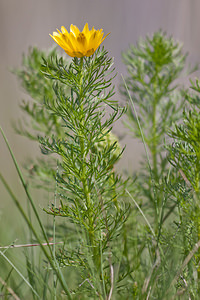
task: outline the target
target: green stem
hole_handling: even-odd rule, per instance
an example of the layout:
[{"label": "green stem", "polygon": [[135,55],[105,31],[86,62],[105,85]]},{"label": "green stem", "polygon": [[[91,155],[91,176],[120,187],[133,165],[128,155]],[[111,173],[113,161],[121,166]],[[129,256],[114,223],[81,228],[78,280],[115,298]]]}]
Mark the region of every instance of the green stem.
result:
[{"label": "green stem", "polygon": [[84,138],[84,134],[82,131],[82,127],[83,129],[85,125],[84,122],[84,108],[83,103],[82,103],[84,98],[83,89],[83,57],[81,58],[80,59],[81,72],[80,83],[79,98],[80,108],[80,124],[81,126],[79,136],[80,134],[80,144],[82,159],[83,166],[82,173],[82,180],[83,188],[86,202],[86,206],[87,206],[89,210],[91,204],[90,201],[90,196],[89,189],[87,184],[86,169],[86,151],[84,142],[85,136]]},{"label": "green stem", "polygon": [[[156,80],[155,78],[154,87],[154,96],[153,103],[152,122],[152,141],[151,152],[153,164],[153,178],[156,184],[157,183],[158,183],[159,178],[158,177],[158,172],[157,149],[157,117],[156,119],[157,111],[157,104],[159,100],[158,96],[156,93],[156,89],[157,85]],[[159,202],[158,193],[154,193],[154,197],[156,195],[154,198],[155,215],[156,231],[158,231],[159,223]],[[156,73],[155,77],[157,77],[157,70]]]},{"label": "green stem", "polygon": [[44,227],[42,223],[38,213],[34,204],[34,202],[29,192],[27,184],[26,184],[20,169],[12,151],[9,144],[7,139],[4,133],[2,128],[0,128],[1,133],[8,148],[9,152],[11,156],[16,169],[21,182],[26,194],[29,201],[39,224],[42,231],[44,237],[49,247],[50,252],[52,253],[51,246],[50,248],[49,243],[47,235]]},{"label": "green stem", "polygon": [[153,112],[152,121],[153,125],[152,132],[153,130],[152,145],[152,154],[153,164],[153,168],[154,178],[156,182],[158,181],[158,177],[157,160],[157,145],[156,132],[157,128],[156,119],[156,111],[157,101],[155,98],[153,105]]},{"label": "green stem", "polygon": [[92,246],[94,249],[94,241],[93,224],[94,226],[93,218],[91,212],[91,204],[90,193],[89,188],[87,183],[86,164],[87,166],[86,156],[86,152],[84,140],[85,140],[84,132],[82,131],[82,127],[83,129],[85,125],[84,122],[85,121],[84,114],[84,109],[83,102],[84,98],[83,87],[83,58],[80,58],[80,65],[81,69],[80,84],[79,95],[80,115],[80,130],[79,134],[80,136],[80,144],[82,159],[82,173],[81,180],[82,182],[84,195],[87,209],[88,209],[88,219],[90,231],[89,232],[89,239]]},{"label": "green stem", "polygon": [[88,223],[89,227],[88,233],[88,237],[90,248],[92,252],[92,260],[95,268],[97,272],[100,271],[100,267],[101,263],[100,256],[98,249],[95,242],[94,227],[94,219],[93,215],[91,199],[89,185],[88,187],[87,172],[87,151],[85,143],[85,139],[86,139],[84,130],[86,123],[85,125],[84,103],[84,84],[83,80],[84,80],[83,58],[80,58],[80,62],[81,72],[79,88],[79,94],[80,116],[80,126],[78,130],[79,130],[80,142],[81,156],[82,164],[82,169],[81,180],[82,184],[85,203],[87,210]]},{"label": "green stem", "polygon": [[[196,162],[195,179],[195,195],[197,214],[197,228],[198,240],[200,240],[200,210],[199,201],[200,197],[199,182],[200,163],[200,159],[198,153],[198,149],[196,152],[197,161]],[[198,249],[197,254],[197,262],[199,266],[200,256],[200,249]],[[197,269],[198,279],[198,283],[200,280],[200,267],[198,267]],[[200,284],[198,284],[198,289],[200,292]]]},{"label": "green stem", "polygon": [[195,191],[198,196],[199,194],[199,181],[200,165],[200,158],[198,154],[198,151],[196,151],[196,155],[197,159],[196,163],[195,178]]},{"label": "green stem", "polygon": [[55,272],[57,275],[59,282],[60,280],[61,285],[68,296],[69,299],[72,299],[68,288],[63,276],[57,263],[52,260],[52,258],[47,251],[45,246],[43,244],[37,232],[32,224],[29,219],[20,203],[12,191],[2,175],[0,174],[0,179],[16,205],[26,222],[26,223],[32,232],[39,244],[45,256],[49,262],[52,268]]},{"label": "green stem", "polygon": [[[53,219],[53,258],[55,262],[56,260],[56,217],[54,214]],[[58,299],[57,298],[56,288],[57,284],[57,276],[55,272],[54,271],[53,278],[54,294],[54,300]],[[58,166],[58,162],[57,162],[56,179],[56,184],[54,196],[54,207],[56,207],[57,188],[57,182]]]}]

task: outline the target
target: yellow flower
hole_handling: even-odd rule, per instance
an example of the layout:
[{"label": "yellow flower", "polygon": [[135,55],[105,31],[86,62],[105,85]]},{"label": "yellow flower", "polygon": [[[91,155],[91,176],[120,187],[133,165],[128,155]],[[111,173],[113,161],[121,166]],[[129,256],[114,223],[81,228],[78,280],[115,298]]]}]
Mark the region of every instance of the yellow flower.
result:
[{"label": "yellow flower", "polygon": [[80,32],[76,25],[71,24],[70,29],[70,33],[66,30],[64,26],[61,27],[61,32],[57,29],[58,32],[53,32],[53,37],[50,33],[50,35],[59,46],[64,49],[64,50],[69,56],[73,57],[77,57],[90,56],[93,54],[103,41],[108,35],[108,34],[103,38],[104,33],[102,29],[98,30],[95,30],[94,27],[90,30],[89,31],[88,24],[87,22],[84,27],[82,32]]}]

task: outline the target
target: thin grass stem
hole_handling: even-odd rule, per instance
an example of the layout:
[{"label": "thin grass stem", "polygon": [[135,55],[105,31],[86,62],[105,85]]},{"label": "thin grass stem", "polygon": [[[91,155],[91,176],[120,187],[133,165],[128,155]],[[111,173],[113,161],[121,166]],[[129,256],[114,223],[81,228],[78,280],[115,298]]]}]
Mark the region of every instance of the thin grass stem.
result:
[{"label": "thin grass stem", "polygon": [[148,152],[147,147],[144,136],[143,131],[141,127],[137,112],[132,98],[131,96],[128,88],[124,78],[122,74],[121,74],[124,85],[130,101],[131,103],[131,105],[134,111],[137,122],[140,132],[141,136],[145,151],[147,159],[149,169],[151,177],[153,188],[154,197],[156,205],[156,213],[158,217],[158,211],[157,198],[155,186],[155,179],[152,170],[149,156]]},{"label": "thin grass stem", "polygon": [[18,269],[9,259],[0,249],[0,254],[12,267],[18,274],[23,280],[31,289],[34,294],[38,297],[38,299],[40,298],[38,294],[32,286],[23,275]]},{"label": "thin grass stem", "polygon": [[49,244],[49,242],[46,233],[39,216],[37,212],[36,208],[28,190],[26,185],[19,167],[5,135],[1,127],[0,126],[0,130],[2,134],[10,153],[13,161],[16,168],[21,181],[32,207],[35,214],[39,223],[43,234],[48,246],[51,256],[48,253],[42,242],[39,237],[33,225],[22,207],[4,178],[0,172],[0,179],[4,185],[17,207],[20,211],[26,222],[29,228],[30,228],[38,242],[44,254],[48,260],[51,266],[56,273],[61,284],[69,299],[72,299],[67,284],[65,280],[58,264],[57,261],[53,261],[51,257],[52,255],[52,250]]},{"label": "thin grass stem", "polygon": [[152,227],[145,215],[140,207],[132,196],[127,189],[125,190],[126,192],[134,203],[135,205],[138,209],[143,217],[149,228],[155,239],[156,239],[156,236]]}]

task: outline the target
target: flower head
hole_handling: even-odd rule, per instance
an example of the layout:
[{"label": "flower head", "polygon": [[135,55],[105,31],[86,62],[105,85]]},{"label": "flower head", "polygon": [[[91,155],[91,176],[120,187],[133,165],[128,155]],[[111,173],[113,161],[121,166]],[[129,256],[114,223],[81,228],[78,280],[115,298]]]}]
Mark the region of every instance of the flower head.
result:
[{"label": "flower head", "polygon": [[76,57],[91,56],[96,50],[107,36],[108,34],[103,38],[104,33],[102,29],[98,30],[95,30],[94,27],[90,30],[89,31],[88,24],[87,22],[84,27],[82,32],[78,31],[80,30],[75,25],[71,24],[69,34],[68,32],[64,26],[61,27],[61,32],[57,29],[58,32],[53,32],[53,36],[51,35],[50,35],[59,46],[64,49],[64,50],[68,55],[72,57]]}]

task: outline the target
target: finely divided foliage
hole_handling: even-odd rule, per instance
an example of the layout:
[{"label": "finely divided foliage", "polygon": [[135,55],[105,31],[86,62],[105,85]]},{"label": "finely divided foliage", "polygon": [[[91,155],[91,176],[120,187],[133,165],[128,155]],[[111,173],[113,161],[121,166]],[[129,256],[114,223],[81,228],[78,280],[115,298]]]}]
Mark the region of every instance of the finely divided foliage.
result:
[{"label": "finely divided foliage", "polygon": [[[1,257],[5,268],[0,268],[0,281],[2,285],[2,293],[6,298],[9,293],[16,299],[61,299],[65,298],[72,299],[197,299],[200,292],[200,273],[199,269],[200,257],[200,207],[199,203],[200,145],[199,139],[200,121],[200,85],[198,80],[191,82],[192,89],[188,90],[178,84],[184,71],[186,59],[181,46],[164,33],[160,31],[130,47],[122,56],[129,73],[120,88],[123,96],[127,101],[127,113],[114,99],[114,91],[113,80],[114,76],[113,61],[103,47],[97,50],[103,38],[103,30],[97,31],[93,28],[90,32],[87,23],[82,33],[73,24],[69,34],[63,26],[62,32],[53,34],[54,40],[62,47],[64,41],[73,55],[72,60],[59,55],[55,49],[47,53],[34,48],[23,59],[23,69],[15,71],[30,98],[22,103],[21,108],[26,114],[26,118],[15,125],[16,131],[34,141],[38,141],[43,156],[27,165],[29,182],[47,193],[49,205],[45,203],[42,213],[49,216],[53,223],[44,227],[44,221],[37,212],[36,206],[29,191],[29,186],[24,179],[3,131],[3,135],[25,191],[28,199],[28,213],[1,174],[0,178],[28,226],[30,239],[26,245],[7,246],[4,252],[0,251]],[[146,149],[146,155],[138,172],[125,181],[126,175],[118,176],[116,165],[123,153],[116,136],[112,132],[113,124],[126,112],[127,119],[125,123],[135,138],[141,139]],[[27,277],[12,263],[5,251],[14,251],[20,247],[32,250],[25,253]],[[83,33],[87,39],[87,46],[95,45],[91,53],[84,46]]]},{"label": "finely divided foliage", "polygon": [[[79,59],[75,58],[67,68],[62,58],[55,62],[57,63],[44,61],[42,69],[44,75],[53,81],[53,88],[57,99],[52,103],[48,102],[48,97],[45,101],[45,105],[50,112],[61,118],[65,133],[65,138],[59,139],[54,135],[50,138],[40,138],[41,148],[49,153],[56,153],[60,159],[58,163],[61,171],[57,175],[58,184],[61,190],[59,208],[52,206],[48,213],[58,216],[67,217],[72,222],[78,225],[78,229],[82,233],[76,244],[76,249],[67,249],[59,259],[65,265],[75,265],[83,268],[84,280],[88,279],[94,288],[93,294],[108,294],[111,287],[110,276],[112,265],[116,259],[111,247],[114,238],[120,234],[120,229],[126,219],[127,208],[118,200],[121,193],[119,187],[122,182],[113,170],[113,166],[122,154],[114,155],[117,145],[116,141],[110,145],[106,144],[99,150],[97,145],[104,141],[112,128],[112,124],[125,112],[110,98],[113,94],[113,87],[109,91],[105,90],[110,87],[113,76],[112,59],[108,58],[105,50],[98,50],[93,57]],[[68,86],[71,93],[67,95],[58,82]],[[110,107],[111,111],[108,117],[104,116],[106,105]],[[69,251],[73,251],[74,256],[70,257]],[[97,286],[97,273],[99,277]]]},{"label": "finely divided foliage", "polygon": [[[177,79],[181,77],[185,66],[186,55],[182,54],[182,47],[171,38],[169,38],[162,32],[160,31],[155,33],[152,37],[147,36],[146,39],[140,39],[137,46],[131,45],[129,50],[123,53],[123,60],[127,68],[128,75],[126,79],[126,83],[136,109],[138,115],[137,119],[131,106],[128,106],[127,117],[125,124],[133,134],[134,137],[141,139],[140,126],[142,128],[144,140],[148,148],[151,167],[151,171],[143,160],[142,165],[142,169],[138,177],[138,186],[143,197],[147,198],[151,202],[154,212],[156,222],[158,223],[159,213],[163,205],[162,201],[163,197],[162,193],[155,196],[155,185],[159,184],[160,180],[167,175],[169,170],[167,157],[164,147],[164,141],[167,137],[166,132],[172,125],[172,124],[180,119],[185,100],[184,100],[182,88],[178,84]],[[121,91],[124,96],[128,98],[126,87],[122,86]],[[137,125],[139,121],[140,127]]]}]

